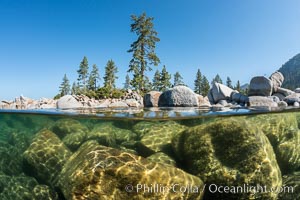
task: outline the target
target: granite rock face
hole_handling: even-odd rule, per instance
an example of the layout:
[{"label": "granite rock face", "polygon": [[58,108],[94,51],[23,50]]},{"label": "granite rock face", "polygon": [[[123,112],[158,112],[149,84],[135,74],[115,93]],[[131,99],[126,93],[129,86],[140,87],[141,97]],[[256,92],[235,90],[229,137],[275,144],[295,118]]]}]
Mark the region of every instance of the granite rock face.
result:
[{"label": "granite rock face", "polygon": [[234,90],[222,84],[215,82],[214,82],[211,89],[210,90],[211,95],[212,93],[213,101],[216,103],[220,101],[221,100],[229,100],[231,96],[231,94]]},{"label": "granite rock face", "polygon": [[284,77],[282,73],[277,71],[275,72],[272,74],[271,73],[270,79],[272,82],[273,88],[273,92],[277,92],[277,89],[281,87],[284,80]]},{"label": "granite rock face", "polygon": [[[60,187],[66,199],[70,200],[73,199],[99,199],[103,200],[118,199],[189,199],[201,199],[203,194],[201,190],[203,187],[203,183],[200,179],[172,166],[158,163],[149,162],[147,159],[111,148],[98,145],[95,141],[88,141],[81,146],[71,157],[65,165],[60,175]],[[197,186],[200,191],[193,193],[176,193],[171,190],[165,190],[165,192],[146,192],[138,189],[139,184],[151,185],[157,183],[168,187],[173,183],[184,186],[188,185]]]},{"label": "granite rock face", "polygon": [[295,93],[293,94],[292,94],[288,96],[285,97],[284,100],[286,102],[290,105],[292,105],[296,102],[300,103],[298,102],[300,102],[300,93]]},{"label": "granite rock face", "polygon": [[274,101],[274,97],[257,96],[250,96],[249,98],[248,96],[248,101],[246,103],[249,105],[247,106],[254,107],[278,107],[278,104]]},{"label": "granite rock face", "polygon": [[62,97],[58,100],[56,106],[57,104],[57,109],[71,109],[82,108],[83,106],[80,102],[76,100],[76,98],[71,95],[66,95]]},{"label": "granite rock face", "polygon": [[147,107],[158,107],[158,104],[159,98],[162,93],[157,91],[152,91],[150,92],[146,94],[145,93],[144,100],[144,106]]},{"label": "granite rock face", "polygon": [[45,129],[36,134],[31,144],[28,148],[23,154],[24,158],[32,169],[33,173],[40,179],[52,186],[56,186],[58,179],[58,175],[66,161],[71,155],[70,151],[54,133],[49,130]]},{"label": "granite rock face", "polygon": [[[173,140],[173,146],[179,160],[185,165],[184,168],[189,172],[201,178],[207,184],[213,184],[231,186],[239,186],[246,184],[256,186],[257,184],[265,186],[268,188],[273,187],[280,187],[282,183],[281,174],[280,170],[278,166],[272,146],[263,132],[255,127],[249,126],[243,118],[237,119],[228,118],[211,123],[205,124],[188,129],[175,137]],[[277,193],[257,193],[253,192],[232,194],[234,193],[210,193],[207,189],[205,192],[205,198],[212,199],[277,199]]]},{"label": "granite rock face", "polygon": [[158,105],[161,107],[195,107],[199,106],[198,101],[198,99],[195,93],[189,88],[185,86],[175,86],[173,88],[162,93],[159,98]]},{"label": "granite rock face", "polygon": [[251,96],[271,96],[273,87],[273,84],[271,80],[263,76],[256,76],[251,79],[249,89],[248,95]]},{"label": "granite rock face", "polygon": [[298,129],[298,124],[296,116],[294,113],[281,113],[279,114],[274,114],[260,115],[253,117],[249,117],[248,121],[250,125],[258,127],[268,138],[273,147],[274,151],[276,154],[276,158],[279,165],[282,173],[285,174],[294,170],[300,167],[300,132]]}]

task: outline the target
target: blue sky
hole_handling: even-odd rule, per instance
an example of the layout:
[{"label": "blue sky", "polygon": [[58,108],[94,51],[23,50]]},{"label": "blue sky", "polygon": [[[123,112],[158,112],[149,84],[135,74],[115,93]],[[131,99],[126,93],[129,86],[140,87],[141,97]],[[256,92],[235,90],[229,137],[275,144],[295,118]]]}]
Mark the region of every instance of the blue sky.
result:
[{"label": "blue sky", "polygon": [[[136,38],[134,34],[130,32],[130,14],[138,15],[144,12],[153,17],[155,27],[161,40],[157,45],[157,54],[161,60],[161,64],[157,69],[162,70],[162,65],[166,65],[168,71],[174,74],[177,70],[182,74],[185,83],[192,87],[196,72],[198,68],[211,80],[218,72],[224,81],[228,75],[235,84],[238,79],[243,83],[249,82],[254,75],[268,75],[277,69],[289,59],[300,52],[300,1],[296,0],[281,1],[277,0],[230,0],[226,1],[218,0],[89,0],[14,0],[0,0],[0,81],[0,100],[13,98],[21,94],[32,98],[47,97],[52,97],[58,93],[58,88],[65,72],[72,83],[77,79],[77,70],[83,56],[87,56],[90,66],[97,64],[103,77],[105,64],[110,59],[114,60],[119,70],[117,83],[117,87],[122,87],[131,56],[127,51],[132,43]],[[148,74],[151,79],[155,69]]]}]

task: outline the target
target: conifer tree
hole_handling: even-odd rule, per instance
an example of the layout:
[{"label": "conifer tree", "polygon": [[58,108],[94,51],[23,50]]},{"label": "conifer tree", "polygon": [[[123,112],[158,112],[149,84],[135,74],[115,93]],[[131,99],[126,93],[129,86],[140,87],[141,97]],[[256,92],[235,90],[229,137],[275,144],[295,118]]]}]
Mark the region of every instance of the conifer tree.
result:
[{"label": "conifer tree", "polygon": [[210,88],[209,82],[207,78],[205,77],[207,76],[203,76],[202,79],[201,87],[202,91],[202,94],[203,96],[207,96]]},{"label": "conifer tree", "polygon": [[160,81],[161,85],[160,87],[160,91],[164,91],[163,92],[167,90],[167,89],[171,87],[171,81],[170,83],[171,77],[171,76],[167,71],[165,65],[164,65],[160,75]]},{"label": "conifer tree", "polygon": [[60,88],[60,92],[61,96],[68,95],[70,92],[70,86],[69,81],[66,75],[66,73],[63,78],[63,82],[61,84],[59,88]]},{"label": "conifer tree", "polygon": [[201,94],[202,92],[202,75],[200,69],[198,69],[196,76],[196,78],[194,82],[194,92],[198,94]]},{"label": "conifer tree", "polygon": [[78,76],[78,80],[77,78],[80,88],[82,88],[84,92],[85,90],[86,92],[87,86],[88,70],[88,61],[86,56],[84,56],[84,57],[81,63],[80,62],[79,70],[77,70]]},{"label": "conifer tree", "polygon": [[222,84],[223,84],[222,80],[219,75],[218,73],[212,81],[211,84],[213,84],[215,82]]},{"label": "conifer tree", "polygon": [[88,88],[89,90],[96,91],[98,87],[97,85],[97,81],[101,80],[100,79],[99,70],[96,64],[95,63],[92,67],[92,70],[89,77]]},{"label": "conifer tree", "polygon": [[160,90],[161,84],[160,80],[161,80],[159,69],[158,71],[157,69],[154,75],[153,82],[152,80],[153,84],[152,83],[153,90],[158,91]]},{"label": "conifer tree", "polygon": [[104,83],[104,87],[111,88],[115,88],[115,81],[118,77],[117,78],[116,74],[118,71],[118,70],[113,60],[109,60],[106,65],[105,70]]},{"label": "conifer tree", "polygon": [[227,77],[226,83],[227,87],[232,88],[233,88],[231,79],[229,78],[231,77]]},{"label": "conifer tree", "polygon": [[74,95],[78,94],[78,87],[75,82],[73,82],[71,90],[71,94]]},{"label": "conifer tree", "polygon": [[183,79],[179,72],[176,72],[174,75],[174,82],[173,86],[182,85],[184,85]]},{"label": "conifer tree", "polygon": [[146,75],[145,74],[146,71],[151,70],[151,65],[157,66],[160,62],[160,60],[156,54],[155,51],[156,46],[156,42],[158,42],[161,40],[157,37],[157,33],[154,29],[153,20],[154,18],[146,16],[146,12],[139,16],[132,15],[130,19],[134,22],[131,25],[131,31],[137,35],[138,39],[132,43],[130,48],[128,52],[133,54],[133,57],[130,62],[128,72],[133,72],[133,78],[131,84],[134,88],[141,91],[145,90]]},{"label": "conifer tree", "polygon": [[240,81],[238,80],[236,85],[235,90],[240,91],[241,90],[240,85]]},{"label": "conifer tree", "polygon": [[130,78],[128,74],[127,74],[125,79],[124,88],[125,89],[130,89]]}]

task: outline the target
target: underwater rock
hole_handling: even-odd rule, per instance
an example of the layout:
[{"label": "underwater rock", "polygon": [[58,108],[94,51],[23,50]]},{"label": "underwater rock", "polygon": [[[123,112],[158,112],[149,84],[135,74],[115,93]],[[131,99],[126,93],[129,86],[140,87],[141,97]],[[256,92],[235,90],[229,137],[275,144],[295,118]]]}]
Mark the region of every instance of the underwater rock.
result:
[{"label": "underwater rock", "polygon": [[298,129],[298,124],[296,116],[294,113],[282,113],[278,114],[272,114],[258,115],[253,117],[249,117],[247,120],[250,125],[257,127],[267,136],[269,140],[273,147],[276,157],[278,163],[283,174],[293,171],[299,167],[300,167],[300,132]]},{"label": "underwater rock", "polygon": [[197,107],[199,106],[198,101],[198,99],[195,93],[189,88],[185,86],[176,86],[171,89],[164,92],[160,95],[158,103],[159,107]]},{"label": "underwater rock", "polygon": [[158,122],[156,121],[142,121],[137,123],[132,127],[134,128],[132,128],[135,133],[137,133],[140,138],[144,136],[145,134],[146,133],[147,133],[152,129],[153,125],[158,124]]},{"label": "underwater rock", "polygon": [[[76,199],[99,199],[103,200],[118,199],[194,199],[201,199],[202,195],[203,182],[198,178],[172,166],[148,161],[147,159],[111,148],[99,145],[94,141],[88,141],[82,145],[71,157],[65,165],[60,175],[59,186],[67,200]],[[164,187],[171,187],[171,184],[179,184],[173,187],[176,192],[165,188],[164,192],[147,192],[147,188],[139,188],[144,186],[154,187],[154,183]],[[194,186],[193,191],[183,193],[179,192],[179,186],[185,187],[188,186]],[[198,191],[195,190],[197,186]]]},{"label": "underwater rock", "polygon": [[33,189],[38,183],[33,177],[29,177],[24,175],[18,176],[5,177],[0,175],[0,183],[4,181],[5,180],[6,181],[2,191],[2,193],[0,189],[0,199],[3,200],[29,200],[34,199],[32,193]]},{"label": "underwater rock", "polygon": [[58,200],[59,198],[57,193],[52,189],[49,186],[45,185],[36,185],[33,190],[33,199],[36,200]]},{"label": "underwater rock", "polygon": [[43,180],[44,182],[49,184],[53,186],[56,186],[58,175],[66,161],[71,156],[71,152],[55,134],[49,130],[45,129],[37,133],[28,149],[25,151],[23,155],[28,164],[33,168],[29,170],[34,171],[34,175],[39,179]]},{"label": "underwater rock", "polygon": [[249,89],[248,96],[271,96],[273,87],[272,81],[269,79],[263,76],[256,76],[251,79]]},{"label": "underwater rock", "polygon": [[[205,124],[188,129],[175,137],[172,142],[175,152],[184,168],[190,173],[199,177],[208,185],[213,184],[225,186],[241,186],[245,185],[254,186],[258,184],[268,188],[281,186],[282,181],[280,170],[276,161],[273,149],[264,133],[255,127],[250,126],[241,118],[227,118],[211,123]],[[213,193],[206,189],[204,199],[276,199],[277,194],[273,193],[256,193],[252,191],[241,193]]]},{"label": "underwater rock", "polygon": [[7,175],[18,175],[22,173],[22,165],[23,167],[22,157],[20,151],[15,147],[7,143],[1,141],[0,144],[0,172],[2,172]]},{"label": "underwater rock", "polygon": [[279,200],[296,200],[300,199],[300,171],[298,171],[284,176],[283,177],[283,185],[282,190],[279,194]]},{"label": "underwater rock", "polygon": [[173,137],[183,131],[186,127],[177,123],[173,121],[166,121],[168,122],[163,122],[152,125],[152,127],[145,134],[142,138],[140,142],[139,152],[144,155],[152,154],[158,152],[163,152],[167,154],[172,154],[172,147],[171,142]]},{"label": "underwater rock", "polygon": [[61,119],[55,122],[55,124],[51,127],[52,131],[61,138],[66,146],[72,150],[76,150],[80,145],[82,143],[85,141],[87,132],[88,132],[88,128],[84,125],[82,124],[78,121],[73,119],[68,118],[66,119]]},{"label": "underwater rock", "polygon": [[162,152],[157,152],[159,153],[152,154],[151,156],[147,157],[148,160],[152,162],[154,162],[166,164],[176,167],[176,161],[172,158],[166,154]]}]

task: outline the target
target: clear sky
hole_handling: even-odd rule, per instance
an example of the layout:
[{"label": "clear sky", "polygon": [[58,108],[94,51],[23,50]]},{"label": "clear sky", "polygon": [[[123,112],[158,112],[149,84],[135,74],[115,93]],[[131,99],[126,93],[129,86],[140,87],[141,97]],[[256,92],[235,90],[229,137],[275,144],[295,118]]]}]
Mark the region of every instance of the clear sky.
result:
[{"label": "clear sky", "polygon": [[[182,74],[185,83],[192,87],[198,67],[210,81],[218,72],[223,80],[230,76],[234,84],[239,80],[243,83],[249,82],[254,75],[269,75],[292,57],[300,52],[300,1],[296,0],[197,0],[13,0],[0,0],[0,100],[11,99],[22,94],[31,98],[50,97],[56,95],[65,72],[72,83],[77,79],[77,70],[83,56],[87,56],[90,66],[97,64],[103,77],[105,64],[110,59],[114,60],[119,70],[117,83],[117,87],[123,87],[126,73],[131,56],[127,51],[136,37],[130,30],[130,15],[146,12],[148,16],[154,17],[154,25],[161,40],[157,45],[157,54],[161,60],[161,64],[157,69],[162,70],[162,65],[166,65],[168,71],[174,74],[177,70]],[[152,78],[153,72],[147,74]]]}]

